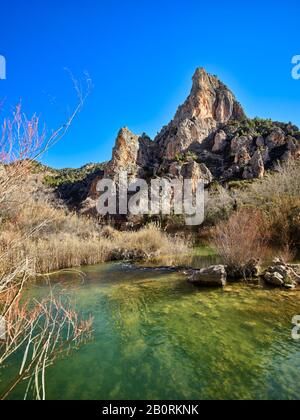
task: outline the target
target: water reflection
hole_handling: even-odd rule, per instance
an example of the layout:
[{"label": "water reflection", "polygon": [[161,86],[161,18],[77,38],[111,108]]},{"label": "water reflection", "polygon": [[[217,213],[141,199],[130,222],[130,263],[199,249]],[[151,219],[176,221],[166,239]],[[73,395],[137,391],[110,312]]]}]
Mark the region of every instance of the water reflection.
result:
[{"label": "water reflection", "polygon": [[[184,275],[158,271],[126,270],[119,264],[87,268],[85,284],[66,275],[58,277],[57,293],[68,284],[70,293],[74,292],[74,301],[77,309],[87,313],[92,312],[95,318],[95,340],[70,357],[59,362],[49,369],[47,383],[48,398],[56,399],[243,399],[254,398],[261,399],[300,398],[300,343],[291,340],[291,318],[300,311],[299,293],[265,289],[257,285],[230,285],[223,290],[197,289],[187,283]],[[41,295],[48,289],[41,287],[28,291],[34,296]],[[12,397],[22,397],[20,389]],[[203,255],[196,260],[203,265]]]}]

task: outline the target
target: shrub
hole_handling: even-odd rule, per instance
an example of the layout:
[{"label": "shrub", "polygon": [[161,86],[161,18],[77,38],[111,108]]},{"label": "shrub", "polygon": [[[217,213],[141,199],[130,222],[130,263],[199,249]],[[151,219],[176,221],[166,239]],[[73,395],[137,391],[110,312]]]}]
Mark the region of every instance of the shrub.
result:
[{"label": "shrub", "polygon": [[233,271],[243,273],[245,267],[253,260],[260,261],[266,253],[266,248],[265,244],[266,238],[264,230],[264,219],[260,211],[248,209],[242,209],[232,214],[228,221],[219,223],[215,228],[212,237],[211,245],[215,248],[229,269],[229,271]]},{"label": "shrub", "polygon": [[300,197],[296,198],[294,197],[284,196],[282,197],[274,197],[272,201],[267,205],[265,210],[266,214],[267,228],[270,234],[272,244],[281,248],[286,248],[287,246],[295,248],[300,246]]}]

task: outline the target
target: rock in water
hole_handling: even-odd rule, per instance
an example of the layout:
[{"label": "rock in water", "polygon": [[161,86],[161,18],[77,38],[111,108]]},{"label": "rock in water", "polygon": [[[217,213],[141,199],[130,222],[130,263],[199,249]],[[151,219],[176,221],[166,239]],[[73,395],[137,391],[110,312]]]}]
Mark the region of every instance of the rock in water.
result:
[{"label": "rock in water", "polygon": [[193,271],[190,275],[189,282],[197,286],[222,287],[225,287],[227,279],[227,275],[226,270],[224,265],[211,266],[211,267]]}]

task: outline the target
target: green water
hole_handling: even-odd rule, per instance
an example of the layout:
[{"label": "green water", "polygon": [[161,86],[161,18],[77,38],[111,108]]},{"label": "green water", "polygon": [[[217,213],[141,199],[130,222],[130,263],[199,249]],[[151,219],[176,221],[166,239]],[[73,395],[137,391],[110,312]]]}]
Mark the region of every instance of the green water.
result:
[{"label": "green water", "polygon": [[[261,399],[300,399],[300,342],[291,339],[291,321],[293,316],[300,313],[300,292],[288,292],[247,285],[230,285],[223,290],[215,289],[198,289],[188,284],[182,275],[155,271],[133,271],[116,264],[85,268],[86,278],[84,284],[73,275],[60,275],[56,289],[58,294],[61,288],[76,297],[76,308],[85,314],[94,314],[94,340],[48,369],[47,378],[47,399],[54,399]],[[47,285],[33,286],[29,292],[32,296],[43,296],[48,290]],[[22,398],[24,390],[22,386],[11,395],[11,399]],[[5,387],[5,377],[2,376],[1,388]]]}]

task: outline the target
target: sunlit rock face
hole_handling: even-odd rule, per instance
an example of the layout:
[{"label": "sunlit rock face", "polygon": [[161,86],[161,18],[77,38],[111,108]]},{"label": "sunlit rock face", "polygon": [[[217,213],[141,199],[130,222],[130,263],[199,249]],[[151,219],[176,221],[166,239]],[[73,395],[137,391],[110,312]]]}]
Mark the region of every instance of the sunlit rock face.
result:
[{"label": "sunlit rock face", "polygon": [[197,69],[193,77],[193,84],[191,92],[184,104],[180,106],[174,118],[168,126],[164,128],[155,140],[159,150],[159,156],[170,160],[174,159],[176,155],[189,148],[193,143],[200,144],[211,134],[215,132],[221,126],[225,124],[231,119],[238,120],[245,117],[244,111],[236,100],[233,94],[217,77],[207,74],[204,69]]},{"label": "sunlit rock face", "polygon": [[122,171],[127,171],[129,175],[143,175],[140,173],[142,168],[147,168],[152,159],[152,142],[146,135],[140,136],[134,134],[127,128],[122,128],[117,136],[115,148],[113,150],[113,154],[112,159],[106,167],[105,175],[108,177],[113,177]]}]

